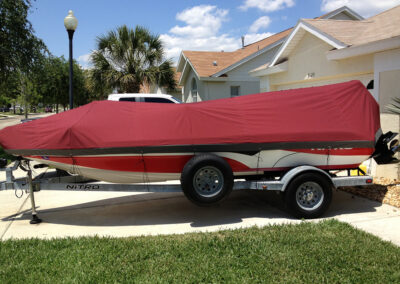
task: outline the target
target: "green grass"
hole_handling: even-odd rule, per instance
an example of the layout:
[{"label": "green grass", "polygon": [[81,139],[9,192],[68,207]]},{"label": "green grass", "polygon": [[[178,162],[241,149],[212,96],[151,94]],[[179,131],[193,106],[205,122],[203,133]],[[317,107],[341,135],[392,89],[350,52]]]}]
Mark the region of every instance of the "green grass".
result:
[{"label": "green grass", "polygon": [[0,115],[7,116],[12,115],[12,116],[20,114],[18,113],[14,114],[13,112],[1,112]]},{"label": "green grass", "polygon": [[44,240],[11,240],[0,242],[0,283],[132,283],[149,283],[160,282],[193,283],[203,282],[210,283],[230,282],[241,283],[257,282],[280,283],[400,283],[400,248],[338,221],[331,220],[316,224],[305,222],[299,225],[271,226],[260,229],[254,228],[220,232],[150,237],[120,238],[88,238]]}]

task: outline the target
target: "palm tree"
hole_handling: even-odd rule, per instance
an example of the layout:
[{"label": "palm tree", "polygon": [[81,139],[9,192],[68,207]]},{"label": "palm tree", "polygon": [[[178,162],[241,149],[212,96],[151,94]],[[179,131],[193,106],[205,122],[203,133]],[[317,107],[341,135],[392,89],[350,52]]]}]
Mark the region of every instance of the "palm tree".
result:
[{"label": "palm tree", "polygon": [[396,97],[392,98],[392,103],[386,106],[387,109],[391,112],[396,114],[400,114],[400,98]]},{"label": "palm tree", "polygon": [[174,71],[171,60],[164,60],[164,50],[161,41],[158,36],[153,35],[145,28],[138,26],[134,29],[128,28],[125,24],[114,30],[110,31],[105,35],[97,37],[97,49],[92,53],[91,58],[93,66],[90,76],[93,90],[98,90],[115,89],[120,93],[139,93],[142,86],[153,84],[172,90],[176,88],[176,83],[174,77]]}]

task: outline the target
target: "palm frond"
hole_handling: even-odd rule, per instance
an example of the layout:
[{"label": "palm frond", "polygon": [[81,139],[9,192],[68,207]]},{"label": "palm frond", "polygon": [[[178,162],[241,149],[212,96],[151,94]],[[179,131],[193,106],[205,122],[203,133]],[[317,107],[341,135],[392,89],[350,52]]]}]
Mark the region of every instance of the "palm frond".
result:
[{"label": "palm frond", "polygon": [[392,103],[387,105],[386,108],[389,111],[396,114],[400,114],[400,98],[396,97],[393,97],[392,100],[393,101]]},{"label": "palm frond", "polygon": [[98,84],[103,84],[107,88],[113,88],[127,92],[138,92],[141,85],[145,84],[152,83],[172,89],[176,88],[176,83],[174,79],[174,70],[170,61],[163,61],[164,55],[164,49],[161,41],[158,35],[151,34],[149,30],[144,27],[137,26],[133,29],[123,25],[105,34],[98,36],[96,40],[97,44],[96,51],[93,52],[91,58],[93,69],[91,77],[93,80],[93,85]]}]

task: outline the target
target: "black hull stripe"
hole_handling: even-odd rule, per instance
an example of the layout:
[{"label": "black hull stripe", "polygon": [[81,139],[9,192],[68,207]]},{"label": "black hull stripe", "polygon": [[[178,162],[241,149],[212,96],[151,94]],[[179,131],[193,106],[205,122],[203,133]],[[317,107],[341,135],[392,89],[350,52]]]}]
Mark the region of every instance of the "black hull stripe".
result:
[{"label": "black hull stripe", "polygon": [[23,156],[33,155],[46,156],[71,156],[94,155],[119,154],[139,154],[162,153],[178,153],[217,152],[230,152],[241,153],[251,155],[263,150],[280,150],[301,149],[324,148],[374,148],[375,142],[373,141],[334,141],[332,142],[287,142],[263,143],[222,144],[192,145],[175,145],[157,146],[135,147],[94,148],[80,149],[5,149],[6,152],[14,155]]}]

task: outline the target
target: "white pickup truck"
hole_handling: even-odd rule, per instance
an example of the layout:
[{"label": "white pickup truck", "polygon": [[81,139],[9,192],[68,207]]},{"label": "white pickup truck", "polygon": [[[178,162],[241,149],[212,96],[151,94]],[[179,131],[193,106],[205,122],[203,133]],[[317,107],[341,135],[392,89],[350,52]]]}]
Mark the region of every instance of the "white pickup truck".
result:
[{"label": "white pickup truck", "polygon": [[154,94],[132,93],[125,93],[123,94],[111,94],[108,96],[108,100],[115,101],[122,101],[141,102],[162,103],[181,103],[181,101],[180,101],[171,95],[165,94]]}]

